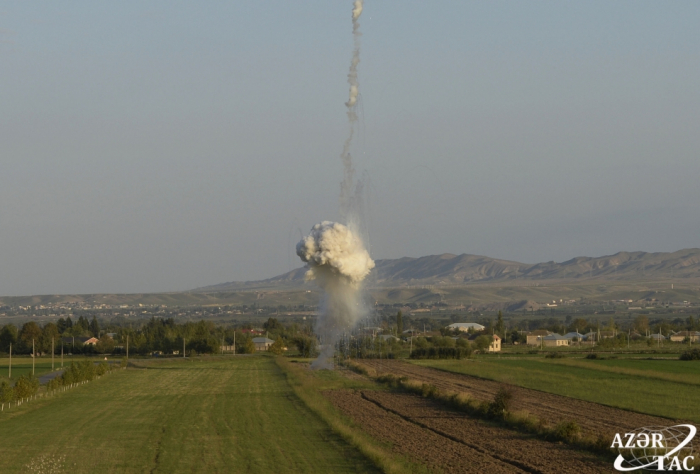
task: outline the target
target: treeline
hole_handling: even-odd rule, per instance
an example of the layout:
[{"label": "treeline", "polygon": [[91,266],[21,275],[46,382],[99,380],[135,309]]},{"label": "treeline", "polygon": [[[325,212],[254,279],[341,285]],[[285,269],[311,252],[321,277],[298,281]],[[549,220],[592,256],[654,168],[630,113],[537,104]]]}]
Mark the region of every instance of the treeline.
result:
[{"label": "treeline", "polygon": [[[182,355],[183,347],[187,355],[220,353],[223,346],[235,346],[236,354],[255,353],[254,337],[268,337],[279,342],[272,348],[273,352],[282,351],[288,346],[299,347],[302,353],[314,353],[316,344],[310,326],[282,325],[276,318],[270,318],[264,324],[261,333],[252,330],[249,325],[238,328],[221,326],[205,320],[177,324],[173,318],[153,318],[133,326],[122,326],[108,325],[102,328],[95,318],[91,321],[82,317],[76,322],[61,318],[57,323],[49,322],[42,327],[32,320],[19,328],[11,324],[3,326],[0,330],[0,353],[8,353],[11,345],[14,354],[31,354],[33,341],[36,353],[51,353],[52,344],[57,355],[63,349],[64,353],[83,354],[125,354],[127,350],[134,355],[145,355],[157,352]],[[83,344],[80,338],[99,337],[97,344]]]},{"label": "treeline", "polygon": [[[62,375],[54,378],[47,383],[47,391],[52,392],[60,389],[63,387],[68,387],[79,383],[91,381],[114,369],[116,367],[103,361],[98,364],[93,363],[90,359],[76,363],[72,363],[69,367],[65,369]],[[119,367],[126,367],[126,360],[124,359]]]}]

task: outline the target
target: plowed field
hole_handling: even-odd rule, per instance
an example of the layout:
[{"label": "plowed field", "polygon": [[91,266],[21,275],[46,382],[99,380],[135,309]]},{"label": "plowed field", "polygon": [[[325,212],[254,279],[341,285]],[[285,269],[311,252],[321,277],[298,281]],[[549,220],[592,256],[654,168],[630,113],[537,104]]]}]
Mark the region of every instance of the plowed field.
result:
[{"label": "plowed field", "polygon": [[330,391],[325,393],[332,403],[375,438],[391,443],[395,451],[439,471],[447,473],[588,473],[611,472],[613,460],[604,460],[592,454],[574,450],[566,445],[544,441],[531,436],[468,417],[462,413],[446,409],[429,400],[415,395],[372,391]]},{"label": "plowed field", "polygon": [[[516,386],[508,386],[514,393],[512,409],[516,411],[526,411],[544,420],[548,423],[557,424],[563,421],[576,421],[581,427],[584,435],[601,434],[612,437],[614,433],[646,426],[664,426],[674,423],[668,419],[647,415],[571,398]],[[491,401],[503,383],[417,366],[406,362],[387,360],[380,361],[364,360],[359,362],[383,374],[389,373],[399,376],[405,376],[420,382],[432,384],[442,390],[465,393],[476,400]]]}]

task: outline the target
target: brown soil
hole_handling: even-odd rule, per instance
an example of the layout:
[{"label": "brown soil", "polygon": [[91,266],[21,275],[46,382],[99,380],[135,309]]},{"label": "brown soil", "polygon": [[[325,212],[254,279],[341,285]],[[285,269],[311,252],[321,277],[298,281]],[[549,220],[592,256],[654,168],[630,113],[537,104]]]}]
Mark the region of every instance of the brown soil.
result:
[{"label": "brown soil", "polygon": [[668,419],[642,414],[558,395],[482,379],[468,375],[456,374],[443,371],[414,365],[406,362],[386,360],[380,361],[365,360],[361,362],[383,374],[390,373],[399,376],[405,376],[413,380],[434,385],[442,390],[465,393],[474,399],[481,401],[492,401],[499,388],[506,386],[513,392],[512,410],[529,412],[549,424],[557,424],[564,421],[575,421],[581,426],[583,435],[602,435],[612,437],[616,433],[645,426],[664,426],[670,424]]},{"label": "brown soil", "polygon": [[592,454],[575,450],[566,445],[544,441],[531,436],[468,417],[462,413],[446,409],[427,399],[414,395],[375,391],[331,391],[324,393],[331,402],[376,439],[390,443],[394,451],[426,465],[431,469],[447,473],[586,473],[611,472],[612,461],[602,460]]}]

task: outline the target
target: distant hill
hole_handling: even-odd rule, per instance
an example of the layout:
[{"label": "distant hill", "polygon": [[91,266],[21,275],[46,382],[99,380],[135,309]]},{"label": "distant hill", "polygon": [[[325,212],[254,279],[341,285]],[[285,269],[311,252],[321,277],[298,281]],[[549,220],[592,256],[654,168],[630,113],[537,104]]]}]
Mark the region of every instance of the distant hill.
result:
[{"label": "distant hill", "polygon": [[[527,264],[481,256],[465,254],[458,255],[450,254],[433,255],[424,257],[376,260],[376,267],[368,277],[367,286],[396,287],[420,285],[455,285],[479,282],[504,282],[554,280],[582,281],[587,280],[614,280],[619,281],[700,278],[700,248],[681,250],[672,253],[622,252],[613,255],[600,257],[577,257],[561,263],[552,261],[534,264]],[[303,285],[306,268],[302,267],[269,279],[252,282],[230,282],[200,288],[194,291],[229,291],[250,288],[277,287],[297,287]]]}]

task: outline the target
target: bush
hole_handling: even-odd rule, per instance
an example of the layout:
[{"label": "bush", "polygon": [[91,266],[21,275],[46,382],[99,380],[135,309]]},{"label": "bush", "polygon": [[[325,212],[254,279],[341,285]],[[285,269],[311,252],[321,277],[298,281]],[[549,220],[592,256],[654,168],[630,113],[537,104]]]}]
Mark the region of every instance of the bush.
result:
[{"label": "bush", "polygon": [[679,359],[682,360],[688,361],[693,360],[700,360],[700,348],[696,348],[694,349],[688,350],[684,352],[681,354]]},{"label": "bush", "polygon": [[298,350],[301,357],[308,358],[314,357],[316,354],[316,342],[313,338],[305,336],[299,336],[294,339],[294,343],[297,347]]},{"label": "bush", "polygon": [[39,383],[38,379],[32,376],[26,376],[22,375],[17,381],[14,387],[14,398],[19,399],[28,398],[36,394],[39,387]]},{"label": "bush", "polygon": [[479,351],[482,352],[488,351],[489,346],[493,341],[493,337],[489,335],[480,335],[474,340],[474,344]]},{"label": "bush", "polygon": [[430,348],[425,348],[415,349],[410,355],[410,359],[458,359],[471,357],[472,351],[471,347],[432,347]]},{"label": "bush", "polygon": [[561,423],[557,425],[554,431],[555,437],[561,440],[568,442],[574,441],[579,437],[581,430],[580,426],[574,421],[567,421]]},{"label": "bush", "polygon": [[15,393],[11,385],[4,379],[0,385],[0,404],[1,402],[4,410],[4,404],[14,401],[14,397]]},{"label": "bush", "polygon": [[545,358],[555,359],[559,359],[567,357],[564,354],[560,352],[550,352],[545,355]]},{"label": "bush", "polygon": [[597,359],[599,358],[597,353],[591,353],[586,356],[586,359]]},{"label": "bush", "polygon": [[285,344],[282,338],[278,337],[276,341],[271,345],[269,346],[268,351],[276,355],[278,355],[282,354],[285,348]]},{"label": "bush", "polygon": [[109,369],[109,367],[107,363],[103,361],[97,365],[96,370],[96,374],[97,376],[101,376],[105,374]]},{"label": "bush", "polygon": [[501,387],[496,394],[492,403],[489,404],[488,413],[490,416],[497,417],[504,417],[510,410],[511,403],[513,398],[513,391],[506,387]]}]

